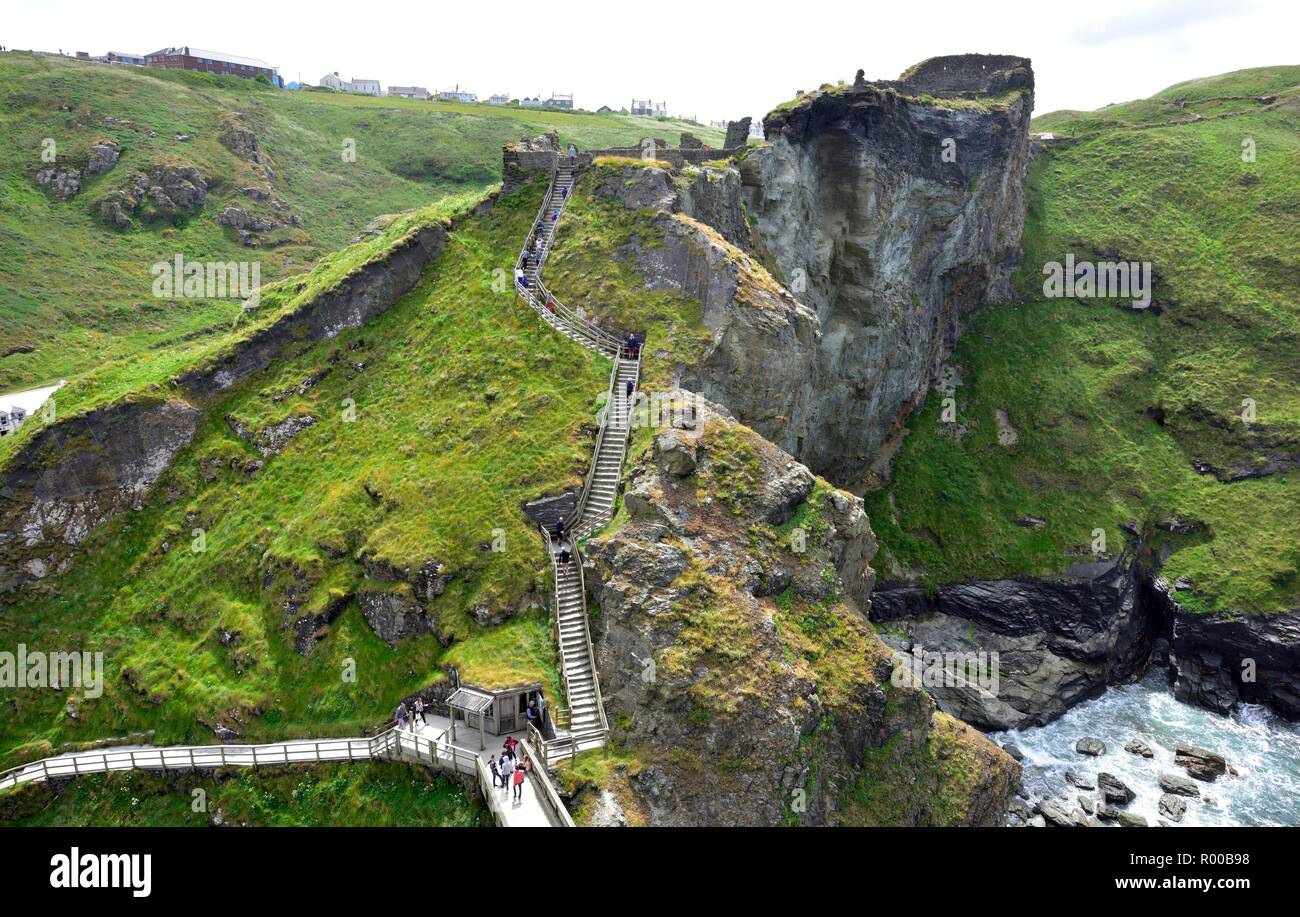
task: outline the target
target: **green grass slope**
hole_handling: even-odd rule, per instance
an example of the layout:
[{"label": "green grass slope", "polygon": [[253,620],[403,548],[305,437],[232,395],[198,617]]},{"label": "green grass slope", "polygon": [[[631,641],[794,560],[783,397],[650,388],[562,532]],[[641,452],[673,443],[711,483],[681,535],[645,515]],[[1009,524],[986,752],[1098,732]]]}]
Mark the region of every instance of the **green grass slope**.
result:
[{"label": "green grass slope", "polygon": [[[536,181],[480,214],[456,222],[447,250],[428,267],[420,285],[380,318],[331,340],[299,348],[211,404],[199,432],[143,506],[96,529],[69,574],[37,584],[0,606],[0,645],[91,648],[106,654],[105,692],[97,699],[34,691],[12,693],[0,718],[0,764],[79,741],[155,727],[158,741],[211,742],[210,722],[236,723],[249,739],[356,733],[385,719],[398,697],[442,677],[442,667],[455,664],[467,681],[491,684],[543,679],[559,697],[555,655],[539,590],[546,585],[542,546],[521,511],[523,501],[577,481],[589,458],[597,398],[605,389],[610,364],[555,334],[495,278],[512,264],[545,188]],[[294,652],[289,620],[344,602],[360,590],[409,594],[409,585],[377,581],[371,574],[387,565],[414,570],[438,562],[452,579],[430,606],[448,648],[431,634],[407,640],[392,650],[379,639],[351,601],[309,657]],[[233,430],[259,431],[294,414],[316,419],[278,454],[263,455]],[[475,609],[521,612],[499,627],[481,626],[470,614]],[[373,242],[335,256],[338,272],[372,254]],[[286,300],[327,280],[309,275],[286,284]],[[195,528],[204,530],[205,551],[193,551]]]},{"label": "green grass slope", "polygon": [[[1187,575],[1194,587],[1178,597],[1189,610],[1265,613],[1300,607],[1300,548],[1293,531],[1300,514],[1300,471],[1222,483],[1193,463],[1264,474],[1277,456],[1295,455],[1300,441],[1300,181],[1300,93],[1300,67],[1245,71],[1173,87],[1154,99],[1068,117],[1076,142],[1053,145],[1031,168],[1020,303],[984,308],[963,335],[953,359],[963,382],[955,388],[958,424],[941,423],[941,394],[932,391],[894,462],[894,481],[866,499],[883,550],[878,564],[884,576],[916,576],[928,582],[1053,573],[1091,555],[1094,529],[1104,529],[1112,554],[1124,544],[1120,524],[1130,522],[1174,548],[1163,570],[1169,579]],[[1077,259],[1150,261],[1157,275],[1155,308],[1136,312],[1102,300],[1043,299],[1041,267],[1071,251]],[[1134,130],[1169,98],[1205,99],[1277,95],[1271,103],[1233,101],[1240,114]],[[1176,518],[1201,524],[1201,531],[1181,537],[1158,527]],[[1019,435],[1013,446],[999,443],[997,412],[1002,410]],[[1255,401],[1257,417],[1248,424],[1241,417],[1245,398]],[[1034,127],[1061,130],[1062,120],[1048,115]],[[1245,139],[1254,142],[1255,161],[1242,161]],[[1046,521],[1040,528],[1015,524],[1030,515]]]},{"label": "green grass slope", "polygon": [[[550,129],[586,148],[633,144],[646,135],[675,141],[683,128],[720,145],[722,133],[674,121],[370,97],[322,92],[287,92],[238,78],[95,64],[7,51],[0,58],[0,238],[0,355],[0,392],[37,385],[88,372],[108,359],[161,359],[227,329],[240,310],[234,299],[157,299],[152,294],[151,265],[180,255],[200,261],[259,261],[263,284],[302,271],[327,252],[347,244],[372,218],[452,198],[475,197],[500,180],[501,144]],[[157,164],[193,166],[212,184],[204,210],[169,223],[139,223],[127,231],[111,230],[97,216],[99,200],[124,184],[133,171]],[[277,215],[239,192],[249,186],[269,187],[303,222],[300,228],[273,233],[278,244],[249,249],[213,219],[229,203],[258,214]],[[45,139],[55,140],[60,165],[83,163],[93,142],[114,139],[122,151],[118,164],[104,175],[83,178],[82,191],[66,203],[53,200],[35,181]],[[273,177],[268,184],[261,166],[243,161],[219,142],[224,117],[239,111],[268,158]],[[355,159],[344,161],[344,142],[354,140]]]},{"label": "green grass slope", "polygon": [[[0,794],[0,826],[81,827],[85,826],[180,827],[221,824],[272,827],[325,826],[469,827],[491,825],[491,817],[478,794],[426,769],[404,764],[359,762],[261,770],[233,769],[193,774],[132,772],[83,776],[55,790],[47,784],[30,784]],[[194,812],[198,799],[207,807]]]}]

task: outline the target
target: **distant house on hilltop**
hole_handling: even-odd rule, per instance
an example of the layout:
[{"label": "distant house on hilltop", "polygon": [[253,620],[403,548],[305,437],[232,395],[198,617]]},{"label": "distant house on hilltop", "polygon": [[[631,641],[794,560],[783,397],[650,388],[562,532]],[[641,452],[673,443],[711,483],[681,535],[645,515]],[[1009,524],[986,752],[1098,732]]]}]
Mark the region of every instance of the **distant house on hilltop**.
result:
[{"label": "distant house on hilltop", "polygon": [[521,107],[533,108],[542,107],[543,103],[540,98],[524,98],[521,102]]},{"label": "distant house on hilltop", "polygon": [[631,107],[631,114],[636,115],[654,117],[667,116],[666,102],[660,102],[656,103],[650,100],[642,101],[633,99]]},{"label": "distant house on hilltop", "polygon": [[352,86],[351,82],[340,78],[337,71],[319,78],[318,85],[324,88],[330,89],[335,91],[348,92],[352,91]]},{"label": "distant house on hilltop", "polygon": [[380,81],[376,80],[358,79],[352,80],[352,92],[374,96],[378,96],[382,95]]},{"label": "distant house on hilltop", "polygon": [[276,68],[258,59],[248,58],[186,46],[161,49],[144,56],[145,66],[168,69],[181,69],[212,74],[234,76],[251,79],[263,76],[275,86],[283,87],[283,81]]},{"label": "distant house on hilltop", "polygon": [[406,87],[390,86],[387,92],[387,96],[395,96],[399,97],[423,100],[427,100],[431,99],[431,94],[426,88],[415,86]]},{"label": "distant house on hilltop", "polygon": [[572,94],[559,94],[553,93],[551,97],[543,103],[544,107],[572,110],[574,106]]},{"label": "distant house on hilltop", "polygon": [[146,58],[142,55],[137,55],[120,52],[110,51],[105,56],[104,60],[109,63],[138,66],[146,66]]},{"label": "distant house on hilltop", "polygon": [[470,103],[477,102],[477,95],[467,91],[460,90],[458,84],[453,90],[443,90],[438,93],[438,97],[441,101]]},{"label": "distant house on hilltop", "polygon": [[614,113],[614,109],[607,105],[604,105],[597,109],[597,114],[610,114]]},{"label": "distant house on hilltop", "polygon": [[498,106],[508,105],[510,100],[508,94],[503,94],[500,93],[492,95],[487,102],[492,105],[500,105]]}]

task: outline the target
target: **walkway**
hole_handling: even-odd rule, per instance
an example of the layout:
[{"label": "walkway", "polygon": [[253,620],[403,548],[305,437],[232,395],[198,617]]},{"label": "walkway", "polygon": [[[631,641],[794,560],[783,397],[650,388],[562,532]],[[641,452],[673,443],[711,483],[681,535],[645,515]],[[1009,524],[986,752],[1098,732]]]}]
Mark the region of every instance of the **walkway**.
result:
[{"label": "walkway", "polygon": [[[517,292],[550,326],[580,345],[614,359],[605,399],[605,409],[592,460],[572,518],[567,521],[564,537],[553,541],[548,531],[545,536],[554,571],[557,625],[561,665],[571,721],[557,729],[557,738],[544,743],[548,759],[606,745],[608,730],[590,636],[579,542],[607,523],[613,517],[640,380],[640,347],[635,357],[628,353],[623,335],[612,333],[560,303],[542,282],[541,272],[576,178],[576,168],[561,156],[531,232],[517,263]],[[560,563],[560,552],[566,548],[571,554],[571,564]]]}]

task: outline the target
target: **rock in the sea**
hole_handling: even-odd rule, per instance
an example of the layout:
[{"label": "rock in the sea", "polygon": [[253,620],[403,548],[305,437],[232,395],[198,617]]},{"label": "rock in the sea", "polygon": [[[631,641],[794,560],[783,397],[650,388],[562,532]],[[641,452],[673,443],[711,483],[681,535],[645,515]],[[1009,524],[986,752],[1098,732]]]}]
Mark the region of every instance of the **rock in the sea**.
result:
[{"label": "rock in the sea", "polygon": [[1167,793],[1191,797],[1197,797],[1201,794],[1199,788],[1192,779],[1178,774],[1166,773],[1159,776],[1158,781],[1161,788]]},{"label": "rock in the sea", "polygon": [[1053,800],[1041,800],[1038,805],[1038,812],[1046,821],[1049,825],[1057,827],[1071,827],[1076,826],[1072,817],[1061,804]]},{"label": "rock in the sea", "polygon": [[1133,790],[1112,774],[1101,771],[1098,775],[1097,782],[1098,788],[1107,802],[1116,805],[1124,805],[1131,801],[1136,795]]},{"label": "rock in the sea", "polygon": [[1067,770],[1064,775],[1065,780],[1072,785],[1080,789],[1089,790],[1095,789],[1095,784],[1087,778],[1072,771]]},{"label": "rock in the sea", "polygon": [[1144,742],[1135,738],[1128,741],[1124,746],[1125,750],[1133,754],[1139,755],[1145,758],[1151,758],[1155,755],[1152,748]]},{"label": "rock in the sea", "polygon": [[1091,737],[1084,737],[1077,740],[1075,747],[1075,751],[1081,754],[1092,756],[1100,756],[1106,754],[1106,745],[1101,740]]},{"label": "rock in the sea", "polygon": [[1159,798],[1158,809],[1160,814],[1174,822],[1181,821],[1186,811],[1187,805],[1185,800],[1176,795],[1166,793]]},{"label": "rock in the sea", "polygon": [[1125,811],[1117,811],[1116,818],[1121,827],[1149,827],[1146,818],[1138,814]]},{"label": "rock in the sea", "polygon": [[1024,757],[1023,753],[1019,747],[1011,743],[1007,743],[1001,746],[1003,750],[1015,760],[1019,762],[1023,761]]},{"label": "rock in the sea", "polygon": [[1227,764],[1223,756],[1209,750],[1181,742],[1175,749],[1175,765],[1184,768],[1192,778],[1207,782],[1211,782],[1226,772]]}]

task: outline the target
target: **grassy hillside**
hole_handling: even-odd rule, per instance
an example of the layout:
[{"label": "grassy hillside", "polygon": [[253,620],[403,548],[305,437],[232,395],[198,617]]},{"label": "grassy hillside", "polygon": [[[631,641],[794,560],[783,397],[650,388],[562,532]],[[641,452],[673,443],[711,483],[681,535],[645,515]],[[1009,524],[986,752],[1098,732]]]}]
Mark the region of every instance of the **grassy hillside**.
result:
[{"label": "grassy hillside", "polygon": [[[1033,126],[1078,136],[1078,141],[1054,145],[1031,166],[1024,260],[1019,280],[1024,302],[985,308],[965,331],[952,362],[960,370],[956,424],[941,423],[937,391],[913,419],[890,485],[866,498],[884,550],[879,565],[886,576],[914,575],[930,582],[1057,572],[1090,555],[1094,529],[1105,529],[1110,553],[1124,544],[1119,525],[1130,521],[1176,549],[1165,565],[1166,577],[1188,576],[1195,587],[1178,598],[1189,608],[1263,613],[1300,607],[1300,550],[1293,529],[1300,512],[1300,471],[1286,471],[1286,458],[1300,453],[1300,268],[1300,91],[1300,66],[1246,71],[1171,87],[1154,98],[1085,114],[1056,112]],[[1100,300],[1044,299],[1042,267],[1069,252],[1080,260],[1121,259],[1151,262],[1157,277],[1154,305],[1143,312]],[[1192,535],[1175,535],[1158,527],[1177,519],[1201,525]],[[998,410],[1017,432],[1015,444],[999,443]],[[1205,112],[1200,122],[1133,128],[1156,120],[1186,120],[1194,110]],[[1194,466],[1247,475],[1262,477],[1224,482]],[[1243,139],[1254,140],[1255,161],[1243,161]],[[1243,421],[1243,400],[1254,400],[1257,418]],[[1028,516],[1046,521],[1042,527],[1016,525]],[[1238,114],[1214,118],[1222,102]],[[1168,99],[1194,100],[1181,109]]]},{"label": "grassy hillside", "polygon": [[[446,252],[430,265],[419,287],[367,326],[297,351],[210,404],[197,436],[141,509],[101,526],[86,543],[73,573],[32,586],[0,607],[0,643],[92,648],[106,655],[105,693],[99,699],[75,698],[69,707],[57,692],[16,692],[0,720],[0,757],[31,756],[63,743],[144,728],[158,729],[158,741],[211,741],[205,721],[235,725],[250,738],[355,733],[384,719],[399,697],[442,677],[441,667],[454,663],[471,682],[497,684],[542,678],[559,697],[554,651],[538,589],[546,585],[542,546],[519,508],[524,501],[577,480],[590,455],[589,427],[606,384],[609,364],[550,331],[505,288],[494,291],[494,270],[511,264],[545,189],[536,181],[483,214],[458,221]],[[430,606],[447,648],[431,633],[389,647],[372,631],[352,597],[360,592],[410,594],[411,586],[373,578],[388,565],[416,570],[438,562],[451,580]],[[310,657],[297,654],[287,627],[296,617],[346,606]],[[236,429],[252,435],[293,415],[315,420],[278,454],[262,455]],[[284,300],[327,284],[328,270],[286,284]],[[378,242],[343,251],[328,262],[338,271],[361,260]],[[477,607],[498,615],[521,611],[499,627],[481,626],[470,615]],[[192,550],[194,529],[204,530],[205,551]],[[504,537],[504,550],[490,550],[497,535]],[[351,660],[357,680],[342,677]]]},{"label": "grassy hillside", "polygon": [[[31,784],[0,794],[0,826],[39,826],[72,827],[106,825],[156,827],[202,826],[214,823],[271,827],[332,826],[468,827],[489,825],[492,820],[480,798],[451,780],[407,764],[360,762],[281,769],[234,769],[194,774],[133,772],[84,776],[55,791],[48,784]],[[206,799],[206,811],[192,811],[196,798]]]},{"label": "grassy hillside", "polygon": [[[0,235],[0,355],[0,392],[86,373],[108,359],[163,358],[227,329],[240,310],[235,299],[154,298],[150,266],[179,254],[198,261],[259,261],[263,284],[301,271],[324,253],[346,245],[374,217],[451,199],[472,199],[500,180],[501,144],[552,129],[585,148],[632,144],[645,135],[675,140],[683,128],[719,145],[721,133],[673,121],[440,103],[317,92],[288,92],[233,77],[111,66],[6,51],[0,61]],[[131,174],[155,165],[192,166],[209,182],[208,202],[199,213],[151,224],[137,218],[128,230],[111,229],[97,216],[100,199],[126,185]],[[35,182],[45,139],[54,140],[58,166],[83,166],[92,142],[117,141],[121,160],[104,175],[84,176],[80,192],[68,201],[57,201]],[[303,224],[268,233],[268,243],[254,250],[238,243],[234,231],[214,221],[228,204],[273,219],[295,214]],[[256,136],[267,162],[259,165],[240,158],[219,141],[224,119],[237,111]],[[285,202],[283,212],[240,193],[249,186],[268,191]],[[344,161],[344,143],[352,139],[355,159]]]}]

